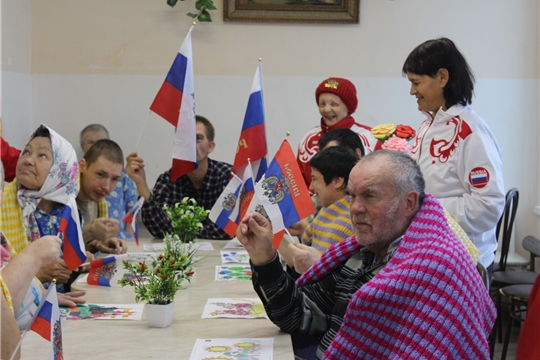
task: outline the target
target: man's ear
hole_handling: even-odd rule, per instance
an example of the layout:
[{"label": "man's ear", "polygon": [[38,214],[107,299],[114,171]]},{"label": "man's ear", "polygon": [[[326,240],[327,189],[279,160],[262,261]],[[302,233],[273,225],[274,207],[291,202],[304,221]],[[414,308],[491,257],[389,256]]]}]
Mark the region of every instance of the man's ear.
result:
[{"label": "man's ear", "polygon": [[440,68],[437,73],[437,75],[436,75],[440,82],[442,88],[445,88],[449,80],[449,73],[447,69],[445,68]]},{"label": "man's ear", "polygon": [[414,215],[418,208],[419,195],[417,191],[411,190],[405,196],[405,212],[407,216]]},{"label": "man's ear", "polygon": [[215,148],[215,142],[213,141],[211,141],[209,145],[209,149],[208,153],[214,152],[213,151]]}]

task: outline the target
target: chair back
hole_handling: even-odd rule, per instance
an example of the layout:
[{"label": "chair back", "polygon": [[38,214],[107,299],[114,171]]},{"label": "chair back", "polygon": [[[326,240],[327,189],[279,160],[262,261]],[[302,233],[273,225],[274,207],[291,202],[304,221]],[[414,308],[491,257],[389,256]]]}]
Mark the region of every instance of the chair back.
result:
[{"label": "chair back", "polygon": [[529,235],[524,238],[524,239],[522,244],[525,249],[530,252],[530,267],[531,271],[535,271],[535,259],[536,257],[540,258],[540,240],[534,237],[534,236]]},{"label": "chair back", "polygon": [[496,231],[496,236],[499,242],[501,240],[501,254],[499,264],[498,271],[506,271],[506,268],[511,237],[519,200],[519,192],[517,188],[512,188],[507,193],[505,199],[505,207],[502,215],[497,224]]}]

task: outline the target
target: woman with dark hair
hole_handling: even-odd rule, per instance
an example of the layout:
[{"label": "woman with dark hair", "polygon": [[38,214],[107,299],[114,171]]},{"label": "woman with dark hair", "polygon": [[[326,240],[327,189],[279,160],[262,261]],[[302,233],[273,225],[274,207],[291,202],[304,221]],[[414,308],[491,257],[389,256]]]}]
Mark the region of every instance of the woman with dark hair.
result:
[{"label": "woman with dark hair", "polygon": [[402,70],[411,83],[410,94],[417,98],[418,109],[424,113],[427,117],[418,130],[412,151],[412,155],[418,162],[426,180],[426,192],[435,195],[447,211],[456,216],[459,223],[482,254],[478,261],[491,273],[497,242],[495,231],[496,225],[503,211],[505,199],[502,171],[501,151],[495,137],[484,120],[475,113],[471,106],[474,87],[474,77],[466,60],[452,41],[445,37],[424,42],[414,49],[407,58],[403,66]]}]

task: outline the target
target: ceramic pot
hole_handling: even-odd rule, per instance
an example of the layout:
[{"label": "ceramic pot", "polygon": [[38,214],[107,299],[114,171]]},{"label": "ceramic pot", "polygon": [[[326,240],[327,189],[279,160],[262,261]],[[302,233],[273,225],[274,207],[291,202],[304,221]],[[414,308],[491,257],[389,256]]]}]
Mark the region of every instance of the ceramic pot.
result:
[{"label": "ceramic pot", "polygon": [[163,328],[168,327],[171,323],[173,318],[174,306],[174,301],[166,305],[152,304],[145,304],[146,316],[147,322],[150,327],[156,327]]}]

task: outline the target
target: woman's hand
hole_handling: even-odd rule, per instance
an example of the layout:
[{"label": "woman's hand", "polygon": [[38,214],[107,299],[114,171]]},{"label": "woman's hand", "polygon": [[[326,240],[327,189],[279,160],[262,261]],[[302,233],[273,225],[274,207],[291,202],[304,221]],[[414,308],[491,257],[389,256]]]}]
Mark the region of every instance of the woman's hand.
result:
[{"label": "woman's hand", "polygon": [[86,301],[80,297],[85,296],[86,292],[84,291],[77,291],[75,292],[61,293],[57,293],[58,301],[58,305],[61,306],[70,307],[74,307],[78,304],[84,304]]},{"label": "woman's hand", "polygon": [[41,282],[51,282],[54,278],[58,284],[63,284],[67,283],[70,277],[71,273],[63,259],[62,261],[60,258],[59,260],[55,260],[44,265],[40,268],[36,276]]}]

